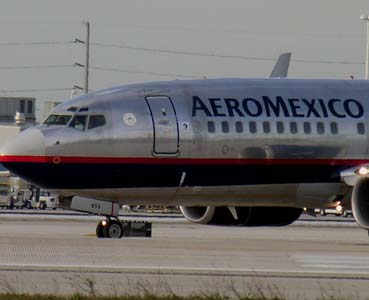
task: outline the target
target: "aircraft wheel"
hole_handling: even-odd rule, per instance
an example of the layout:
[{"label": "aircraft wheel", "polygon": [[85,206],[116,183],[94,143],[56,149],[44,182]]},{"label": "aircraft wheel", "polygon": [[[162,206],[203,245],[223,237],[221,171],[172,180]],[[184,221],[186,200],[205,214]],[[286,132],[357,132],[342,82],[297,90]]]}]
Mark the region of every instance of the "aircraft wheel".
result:
[{"label": "aircraft wheel", "polygon": [[103,228],[104,230],[104,227],[103,222],[105,221],[100,221],[97,226],[96,230],[96,234],[97,238],[105,238]]},{"label": "aircraft wheel", "polygon": [[122,237],[123,235],[123,227],[120,221],[114,220],[108,220],[106,224],[103,228],[103,233],[104,237],[109,238],[115,238],[117,239]]}]

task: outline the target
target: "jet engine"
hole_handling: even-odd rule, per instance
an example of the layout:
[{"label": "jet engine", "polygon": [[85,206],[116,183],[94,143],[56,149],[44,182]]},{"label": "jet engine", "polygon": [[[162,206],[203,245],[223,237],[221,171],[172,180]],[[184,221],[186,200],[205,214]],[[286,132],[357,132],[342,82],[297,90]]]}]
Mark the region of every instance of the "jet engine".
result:
[{"label": "jet engine", "polygon": [[206,206],[202,207],[198,206],[181,206],[180,208],[182,213],[186,219],[194,223],[218,225],[229,225],[252,226],[281,226],[288,225],[297,220],[303,211],[301,208],[289,207],[225,207]]},{"label": "jet engine", "polygon": [[358,180],[354,186],[352,193],[352,197],[351,202],[353,214],[357,223],[364,229],[369,230],[369,177],[365,177]]}]

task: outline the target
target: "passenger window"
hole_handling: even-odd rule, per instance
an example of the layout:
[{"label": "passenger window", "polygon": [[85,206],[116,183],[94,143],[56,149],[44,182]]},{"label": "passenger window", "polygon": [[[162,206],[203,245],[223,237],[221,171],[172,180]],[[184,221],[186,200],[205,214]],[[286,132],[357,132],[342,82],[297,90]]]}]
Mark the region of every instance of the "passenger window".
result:
[{"label": "passenger window", "polygon": [[105,117],[102,115],[91,115],[89,119],[88,128],[89,129],[91,129],[105,125],[106,121],[105,122]]},{"label": "passenger window", "polygon": [[215,131],[215,123],[212,121],[208,121],[207,124],[208,128],[208,132],[210,133],[214,133]]},{"label": "passenger window", "polygon": [[222,128],[222,132],[224,133],[228,133],[229,131],[229,123],[227,121],[223,121],[221,124]]},{"label": "passenger window", "polygon": [[87,115],[75,115],[70,124],[69,123],[69,127],[73,127],[73,128],[81,130],[85,130],[86,126]]},{"label": "passenger window", "polygon": [[311,124],[308,122],[304,122],[303,125],[304,133],[307,134],[311,134]]},{"label": "passenger window", "polygon": [[284,126],[283,122],[277,122],[277,133],[282,134],[284,133]]},{"label": "passenger window", "polygon": [[243,131],[243,123],[239,121],[238,120],[235,124],[235,128],[237,133],[242,133]]},{"label": "passenger window", "polygon": [[298,132],[297,123],[295,122],[291,122],[290,125],[290,131],[292,134],[296,134]]},{"label": "passenger window", "polygon": [[257,131],[257,127],[256,122],[253,122],[253,121],[249,123],[249,129],[250,133],[256,133]]},{"label": "passenger window", "polygon": [[357,127],[358,134],[362,135],[365,134],[365,127],[364,123],[359,123],[358,122]]},{"label": "passenger window", "polygon": [[330,129],[332,134],[338,134],[338,127],[337,123],[333,122],[331,123],[330,124]]},{"label": "passenger window", "polygon": [[325,123],[319,122],[317,124],[317,133],[321,135],[324,134],[325,131],[324,124]]},{"label": "passenger window", "polygon": [[270,133],[270,123],[268,122],[263,122],[263,129],[264,133]]}]

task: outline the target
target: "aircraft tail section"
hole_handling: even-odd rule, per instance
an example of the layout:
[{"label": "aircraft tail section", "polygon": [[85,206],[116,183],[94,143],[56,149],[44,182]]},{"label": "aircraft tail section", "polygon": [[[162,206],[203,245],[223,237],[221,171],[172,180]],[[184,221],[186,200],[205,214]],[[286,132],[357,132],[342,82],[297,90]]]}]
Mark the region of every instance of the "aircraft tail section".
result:
[{"label": "aircraft tail section", "polygon": [[281,54],[278,59],[269,77],[270,78],[286,78],[288,73],[289,66],[291,57],[291,52],[288,52]]}]

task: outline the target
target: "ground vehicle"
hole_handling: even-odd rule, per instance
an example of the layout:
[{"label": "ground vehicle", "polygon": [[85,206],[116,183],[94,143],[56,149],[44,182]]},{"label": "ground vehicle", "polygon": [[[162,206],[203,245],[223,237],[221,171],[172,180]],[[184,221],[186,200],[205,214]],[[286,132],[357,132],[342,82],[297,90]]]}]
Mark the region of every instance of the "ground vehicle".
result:
[{"label": "ground vehicle", "polygon": [[335,208],[326,208],[324,209],[315,209],[315,213],[322,215],[320,216],[325,216],[329,214],[333,214],[337,216],[339,216],[348,217],[353,215],[351,210],[345,209],[344,207],[341,211],[337,211],[337,209]]},{"label": "ground vehicle", "polygon": [[23,208],[27,200],[31,194],[29,189],[29,184],[23,180],[18,177],[13,176],[7,171],[3,172],[0,172],[0,207],[7,208]]},{"label": "ground vehicle", "polygon": [[29,199],[31,195],[31,191],[29,190],[18,190],[13,187],[11,189],[10,197],[11,207],[9,208],[24,208],[27,201],[27,199]]},{"label": "ground vehicle", "polygon": [[39,191],[35,188],[31,191],[30,192],[31,194],[27,199],[24,206],[29,209],[36,208],[43,210],[47,208],[51,208],[55,210],[57,207],[57,197],[49,192],[44,190]]},{"label": "ground vehicle", "polygon": [[10,195],[10,185],[7,183],[1,183],[0,186],[0,207],[7,207],[7,208],[11,206]]},{"label": "ground vehicle", "polygon": [[41,191],[40,193],[39,202],[39,206],[37,206],[41,209],[51,208],[55,210],[57,206],[57,197],[49,192],[47,191]]}]

